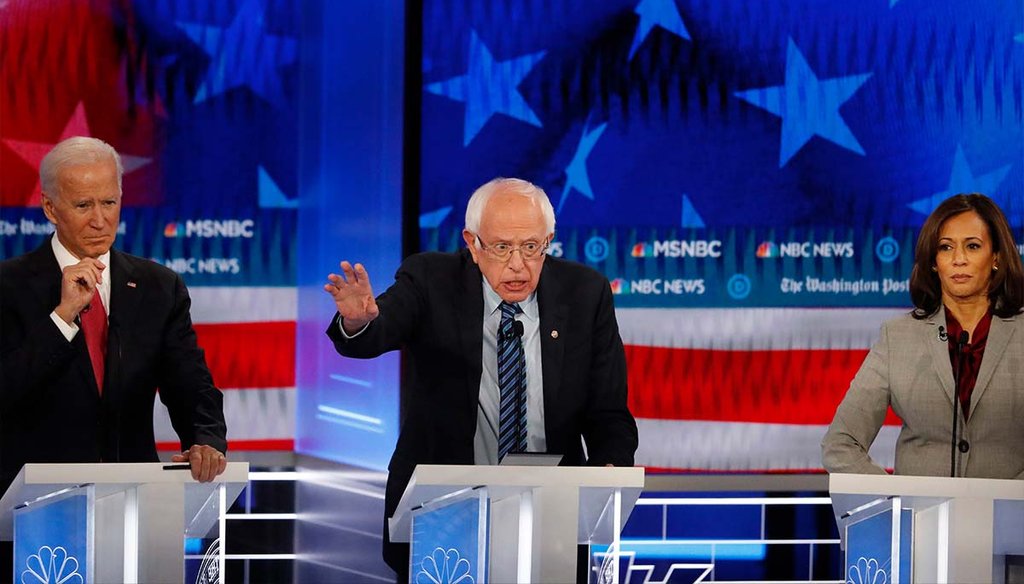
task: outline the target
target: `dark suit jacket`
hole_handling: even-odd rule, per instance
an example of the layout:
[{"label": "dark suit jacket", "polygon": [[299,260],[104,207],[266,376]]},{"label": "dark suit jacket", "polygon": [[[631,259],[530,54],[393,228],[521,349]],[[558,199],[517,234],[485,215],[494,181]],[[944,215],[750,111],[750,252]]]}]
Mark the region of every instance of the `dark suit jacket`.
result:
[{"label": "dark suit jacket", "polygon": [[[390,468],[385,504],[387,517],[392,514],[416,464],[473,464],[477,412],[482,369],[483,277],[466,249],[456,254],[425,253],[408,257],[395,276],[396,282],[376,299],[381,313],[363,333],[348,341],[339,332],[337,314],[327,331],[339,353],[348,357],[371,358],[394,349],[405,348],[411,385],[405,388],[409,403]],[[538,287],[547,451],[563,454],[563,465],[633,465],[638,441],[636,424],[627,407],[627,385],[625,356],[615,317],[610,287],[604,276],[582,265],[550,257],[544,263]],[[588,456],[584,456],[581,437],[586,441]]]},{"label": "dark suit jacket", "polygon": [[174,272],[148,260],[111,250],[110,327],[104,387],[100,397],[82,333],[69,343],[49,316],[60,300],[61,272],[48,238],[41,247],[27,254],[0,263],[0,465],[2,492],[26,462],[132,462],[157,461],[153,425],[153,408],[157,387],[183,447],[204,443],[225,452],[226,444],[221,392],[214,385],[202,351],[198,348],[189,313],[190,300],[182,279]]}]

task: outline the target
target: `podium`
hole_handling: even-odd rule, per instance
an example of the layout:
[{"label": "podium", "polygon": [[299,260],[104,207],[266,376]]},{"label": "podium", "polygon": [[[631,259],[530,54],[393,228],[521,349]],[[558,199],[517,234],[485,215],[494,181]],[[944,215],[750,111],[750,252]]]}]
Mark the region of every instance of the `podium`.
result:
[{"label": "podium", "polygon": [[14,581],[67,582],[186,582],[218,583],[224,567],[223,541],[225,528],[224,513],[248,481],[248,463],[234,462],[211,484],[194,482],[187,465],[156,463],[25,464],[0,501],[0,540],[14,540]]},{"label": "podium", "polygon": [[[1024,481],[992,479],[841,474],[831,474],[829,481],[829,489],[846,557],[846,581],[863,582],[884,581],[897,584],[913,582],[930,583],[1003,582],[1007,556],[1024,554]],[[883,571],[886,580],[877,579]]]},{"label": "podium", "polygon": [[[467,575],[477,582],[575,582],[577,543],[613,544],[611,550],[617,550],[619,534],[644,485],[644,468],[441,465],[418,465],[388,525],[392,541],[410,541],[410,580],[414,582],[421,573],[428,580],[454,582]],[[605,574],[618,583],[618,562],[612,559]]]}]

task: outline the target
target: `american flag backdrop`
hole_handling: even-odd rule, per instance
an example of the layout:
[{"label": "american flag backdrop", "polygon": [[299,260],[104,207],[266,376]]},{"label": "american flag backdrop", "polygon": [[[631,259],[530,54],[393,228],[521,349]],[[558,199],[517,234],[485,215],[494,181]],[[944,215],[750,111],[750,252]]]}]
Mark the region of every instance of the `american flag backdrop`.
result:
[{"label": "american flag backdrop", "polygon": [[[1020,243],[1024,238],[1024,8],[1019,0],[971,3],[954,0],[427,0],[407,3],[423,27],[415,34],[422,85],[404,87],[413,104],[420,174],[403,178],[420,190],[420,248],[454,251],[461,243],[462,211],[473,188],[495,176],[520,176],[544,187],[556,208],[558,225],[551,253],[593,266],[611,281],[629,364],[630,404],[642,432],[637,463],[661,469],[803,471],[821,467],[817,442],[883,321],[909,308],[906,286],[917,228],[937,202],[958,191],[981,191],[1005,209]],[[217,385],[223,389],[232,449],[291,449],[295,435],[296,221],[300,159],[298,123],[305,101],[299,89],[303,3],[284,0],[0,0],[0,257],[11,257],[38,246],[51,231],[39,208],[38,162],[51,145],[70,135],[94,135],[117,147],[127,168],[119,248],[164,264],[184,275],[193,298],[193,318]],[[890,465],[898,420],[891,417],[878,442],[880,460]],[[165,418],[159,436],[168,450],[177,446]]]},{"label": "american flag backdrop", "polygon": [[[878,333],[880,322],[909,310],[907,287],[917,229],[937,203],[955,192],[986,192],[1006,210],[1019,242],[1024,218],[1024,5],[1017,0],[975,3],[941,0],[774,0],[695,0],[523,1],[425,0],[423,12],[421,242],[425,249],[453,250],[461,244],[462,210],[474,187],[496,175],[525,177],[546,189],[558,213],[553,254],[586,263],[603,272],[612,284],[629,365],[630,405],[641,429],[637,463],[661,469],[789,472],[821,469],[819,442],[844,392]],[[879,461],[891,467],[898,420],[891,415],[872,451]]]},{"label": "american flag backdrop", "polygon": [[[0,128],[0,258],[12,257],[36,247],[53,232],[39,208],[38,166],[43,155],[63,138],[84,134],[105,140],[120,152],[125,166],[122,221],[117,248],[162,263],[182,274],[191,292],[193,322],[217,386],[223,389],[231,449],[292,449],[295,423],[295,254],[297,154],[299,7],[289,2],[241,1],[6,0],[0,3],[0,67],[3,77]],[[162,405],[157,403],[158,439],[163,450],[176,450],[179,446]]]}]

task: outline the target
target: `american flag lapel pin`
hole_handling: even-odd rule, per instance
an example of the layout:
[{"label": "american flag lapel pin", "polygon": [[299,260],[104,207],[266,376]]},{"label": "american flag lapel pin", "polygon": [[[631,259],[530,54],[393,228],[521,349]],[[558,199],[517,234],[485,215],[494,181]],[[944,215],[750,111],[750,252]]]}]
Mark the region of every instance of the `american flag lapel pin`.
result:
[{"label": "american flag lapel pin", "polygon": [[128,287],[133,288],[137,288],[137,286],[136,282],[132,281],[128,281],[127,284]]}]

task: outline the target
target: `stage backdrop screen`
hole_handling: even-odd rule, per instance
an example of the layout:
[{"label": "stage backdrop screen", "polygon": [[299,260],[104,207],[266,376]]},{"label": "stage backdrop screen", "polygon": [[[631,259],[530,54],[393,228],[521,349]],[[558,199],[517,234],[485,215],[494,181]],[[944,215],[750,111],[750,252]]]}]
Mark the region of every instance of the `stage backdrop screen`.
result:
[{"label": "stage backdrop screen", "polygon": [[[42,157],[59,141],[78,134],[108,141],[120,154],[125,171],[117,249],[158,262],[181,275],[190,289],[192,321],[217,386],[223,390],[230,450],[292,450],[378,469],[385,468],[398,433],[398,353],[376,361],[356,361],[338,356],[324,333],[335,307],[321,287],[342,258],[366,263],[383,291],[400,261],[403,8],[402,1],[258,0],[95,0],[84,2],[0,1],[0,260],[47,245],[54,228],[43,215],[38,170]],[[181,449],[164,408],[158,401],[156,433],[162,451]]]},{"label": "stage backdrop screen", "polygon": [[[38,170],[41,159],[57,142],[72,136],[92,136],[110,143],[120,154],[124,168],[118,249],[159,263],[180,274],[190,289],[192,321],[217,386],[223,390],[231,451],[292,449],[295,424],[296,237],[298,193],[298,78],[300,12],[279,1],[186,2],[158,0],[70,2],[0,1],[0,69],[3,81],[0,114],[0,258],[10,258],[47,244],[53,229],[40,208],[41,191]],[[157,439],[162,450],[181,450],[163,406],[157,402]]]},{"label": "stage backdrop screen", "polygon": [[[977,3],[943,0],[792,1],[702,0],[535,0],[501,3],[478,0],[425,0],[422,17],[420,236],[422,249],[450,251],[461,248],[464,206],[474,188],[496,176],[522,177],[545,189],[556,210],[557,228],[550,255],[587,263],[611,282],[629,362],[630,404],[641,428],[638,464],[675,469],[795,471],[820,468],[819,439],[884,320],[908,311],[908,280],[917,232],[926,215],[947,196],[961,192],[984,192],[1004,208],[1020,242],[1024,223],[1024,5],[1017,0]],[[878,460],[891,467],[898,420],[891,415],[876,444]]]}]

